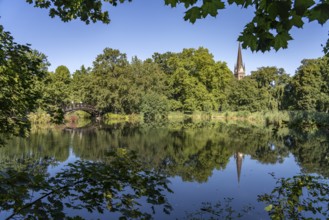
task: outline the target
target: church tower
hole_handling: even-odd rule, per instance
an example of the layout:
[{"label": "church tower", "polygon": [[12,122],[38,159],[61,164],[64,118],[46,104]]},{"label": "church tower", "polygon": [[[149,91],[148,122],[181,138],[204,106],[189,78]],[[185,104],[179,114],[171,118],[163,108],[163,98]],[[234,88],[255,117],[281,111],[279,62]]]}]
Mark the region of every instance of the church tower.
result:
[{"label": "church tower", "polygon": [[240,42],[239,44],[238,53],[236,67],[235,65],[234,72],[234,76],[239,80],[241,80],[245,75],[245,66],[242,61],[242,56]]}]

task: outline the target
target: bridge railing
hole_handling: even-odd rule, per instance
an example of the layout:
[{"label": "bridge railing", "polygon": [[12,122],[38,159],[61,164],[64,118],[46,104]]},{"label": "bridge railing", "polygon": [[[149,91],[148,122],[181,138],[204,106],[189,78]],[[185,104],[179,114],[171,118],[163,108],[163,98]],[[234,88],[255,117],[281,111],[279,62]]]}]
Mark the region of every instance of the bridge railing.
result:
[{"label": "bridge railing", "polygon": [[76,110],[82,110],[89,109],[87,110],[97,111],[97,109],[93,106],[88,104],[80,103],[76,103],[68,105],[62,107],[62,108],[64,112]]}]

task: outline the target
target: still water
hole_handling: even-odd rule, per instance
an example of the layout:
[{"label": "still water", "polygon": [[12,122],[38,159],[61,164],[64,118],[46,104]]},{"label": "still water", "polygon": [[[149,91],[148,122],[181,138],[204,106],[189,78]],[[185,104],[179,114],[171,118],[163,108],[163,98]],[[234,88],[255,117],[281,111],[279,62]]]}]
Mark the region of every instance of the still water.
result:
[{"label": "still water", "polygon": [[[80,129],[46,129],[34,130],[28,139],[14,138],[8,141],[6,146],[0,149],[0,219],[117,219],[121,217],[129,219],[269,219],[274,216],[272,205],[287,203],[289,207],[295,206],[295,213],[289,217],[286,210],[282,216],[287,219],[305,217],[327,219],[329,211],[327,188],[329,172],[329,138],[328,131],[314,131],[310,133],[286,129],[259,128],[251,125],[214,123],[175,123],[163,125],[135,124],[125,124],[93,126]],[[302,194],[287,196],[296,199],[291,201],[279,196],[273,196],[270,201],[265,195],[271,195],[272,190],[288,186],[281,181],[296,176],[300,177],[305,174],[320,178],[316,180],[325,185],[306,185],[311,190],[316,186],[324,189],[313,194],[302,189]],[[306,203],[297,202],[305,198]],[[292,187],[289,191],[299,191]],[[316,208],[309,207],[310,203]]]}]

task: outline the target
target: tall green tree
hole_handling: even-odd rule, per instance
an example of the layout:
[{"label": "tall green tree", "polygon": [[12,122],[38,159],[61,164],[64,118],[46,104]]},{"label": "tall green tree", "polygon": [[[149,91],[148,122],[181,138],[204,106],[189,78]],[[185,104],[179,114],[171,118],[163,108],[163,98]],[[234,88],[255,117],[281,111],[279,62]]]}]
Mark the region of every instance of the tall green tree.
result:
[{"label": "tall green tree", "polygon": [[37,89],[36,85],[45,77],[48,63],[45,56],[33,50],[27,45],[23,45],[15,43],[13,38],[9,32],[4,31],[4,29],[0,24],[0,133],[8,133],[18,135],[24,135],[28,132],[29,122],[27,119],[27,113],[33,111],[37,106],[37,101],[41,95],[40,90]]},{"label": "tall green tree", "polygon": [[[170,93],[168,97],[172,102],[172,110],[184,110],[188,111],[201,110],[205,111],[218,110],[220,105],[225,102],[226,96],[226,92],[229,82],[234,79],[231,72],[227,67],[225,63],[217,62],[214,61],[213,56],[207,49],[201,47],[197,49],[183,49],[182,53],[170,54],[169,58],[165,57],[162,67],[165,67],[165,71],[169,78]],[[155,60],[157,63],[157,59],[162,56],[158,55]]]},{"label": "tall green tree", "polygon": [[54,73],[53,72],[49,72],[47,76],[47,79],[45,83],[45,88],[44,99],[55,105],[62,106],[71,103],[70,96],[70,89],[71,77],[69,69],[66,66],[62,65],[57,67]]},{"label": "tall green tree", "polygon": [[51,120],[56,123],[61,123],[63,120],[64,114],[62,110],[63,106],[72,103],[71,96],[71,77],[69,69],[65,66],[62,65],[56,68],[55,72],[47,72],[46,76],[38,86],[38,87],[43,95],[38,99],[38,107],[44,110],[51,115]]},{"label": "tall green tree", "polygon": [[70,86],[70,100],[71,100],[76,103],[82,103],[95,104],[93,103],[92,102],[92,96],[91,92],[92,90],[91,83],[92,79],[91,74],[91,69],[90,67],[86,68],[83,64],[80,69],[75,71],[72,76],[72,78]]},{"label": "tall green tree", "polygon": [[228,99],[229,109],[235,111],[248,111],[252,112],[265,110],[267,108],[270,95],[268,91],[264,88],[258,88],[256,81],[251,78],[252,77],[247,76],[240,80],[236,80],[231,89]]},{"label": "tall green tree", "polygon": [[[163,115],[167,114],[168,102],[169,87],[168,82],[168,78],[166,74],[162,70],[157,63],[153,62],[151,59],[143,61],[140,60],[136,57],[134,57],[130,65],[131,71],[131,80],[132,82],[131,87],[131,91],[130,95],[135,97],[136,100],[132,103],[137,104],[135,112],[144,112],[151,110],[155,114]],[[154,108],[155,103],[150,103],[153,101],[164,104],[160,106]]]},{"label": "tall green tree", "polygon": [[288,84],[290,80],[290,78],[288,74],[286,74],[284,69],[275,67],[261,67],[256,70],[257,71],[252,71],[250,77],[257,82],[257,87],[260,89],[266,89],[269,94],[269,97],[268,102],[266,106],[263,106],[271,110],[283,110],[284,107],[285,89]]},{"label": "tall green tree", "polygon": [[329,57],[323,57],[323,58],[302,60],[302,65],[298,69],[295,75],[292,80],[291,86],[292,86],[290,95],[293,97],[293,108],[299,110],[320,111],[329,112]]},{"label": "tall green tree", "polygon": [[106,112],[124,113],[123,103],[123,96],[128,93],[130,87],[130,83],[128,78],[129,72],[129,63],[127,59],[126,54],[122,53],[118,50],[113,49],[109,48],[105,48],[102,54],[98,55],[93,63],[92,78],[93,96],[94,102],[98,108]]}]

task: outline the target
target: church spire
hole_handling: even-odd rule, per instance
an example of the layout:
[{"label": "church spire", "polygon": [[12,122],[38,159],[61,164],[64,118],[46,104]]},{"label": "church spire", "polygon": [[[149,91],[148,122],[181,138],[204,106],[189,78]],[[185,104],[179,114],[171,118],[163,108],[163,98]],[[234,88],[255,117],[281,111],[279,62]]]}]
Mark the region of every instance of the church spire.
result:
[{"label": "church spire", "polygon": [[237,61],[236,65],[234,69],[234,75],[238,80],[242,79],[245,75],[245,65],[243,64],[242,57],[241,46],[239,42],[238,52]]}]

